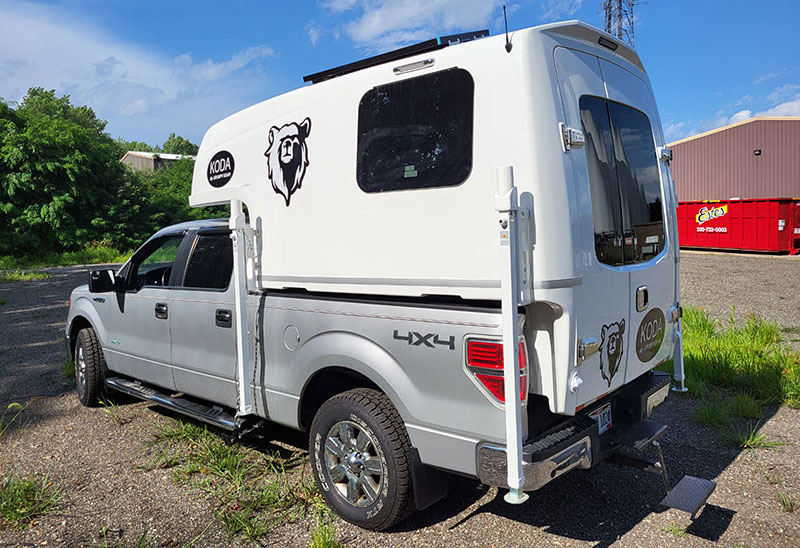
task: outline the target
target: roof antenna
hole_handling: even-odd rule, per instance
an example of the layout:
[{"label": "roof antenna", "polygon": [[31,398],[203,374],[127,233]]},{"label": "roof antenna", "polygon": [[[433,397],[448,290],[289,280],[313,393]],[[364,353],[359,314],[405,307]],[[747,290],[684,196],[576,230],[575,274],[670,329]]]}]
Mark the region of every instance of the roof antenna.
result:
[{"label": "roof antenna", "polygon": [[506,40],[505,49],[509,54],[512,49],[512,45],[508,37],[508,26],[506,10],[506,6],[504,3],[503,7],[505,26],[505,32]]}]

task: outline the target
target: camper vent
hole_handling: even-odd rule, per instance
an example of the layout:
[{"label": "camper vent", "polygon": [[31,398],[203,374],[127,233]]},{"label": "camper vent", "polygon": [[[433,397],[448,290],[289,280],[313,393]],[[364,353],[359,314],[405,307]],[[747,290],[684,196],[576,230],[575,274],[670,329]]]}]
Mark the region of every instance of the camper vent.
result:
[{"label": "camper vent", "polygon": [[415,55],[440,49],[448,46],[470,41],[485,37],[489,35],[488,29],[456,34],[440,37],[372,57],[313,74],[304,76],[303,81],[314,84],[363,69],[409,57]]}]

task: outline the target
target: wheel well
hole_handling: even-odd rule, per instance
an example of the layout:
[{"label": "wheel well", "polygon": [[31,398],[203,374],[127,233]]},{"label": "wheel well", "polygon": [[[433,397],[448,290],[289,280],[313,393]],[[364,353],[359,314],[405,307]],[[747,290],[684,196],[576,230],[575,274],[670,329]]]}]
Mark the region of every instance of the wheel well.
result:
[{"label": "wheel well", "polygon": [[318,409],[330,398],[343,392],[356,388],[370,388],[382,392],[378,386],[364,375],[355,371],[340,367],[330,367],[319,371],[308,381],[302,395],[300,409],[300,427],[307,431]]},{"label": "wheel well", "polygon": [[92,328],[91,324],[84,316],[75,316],[70,327],[69,339],[70,359],[74,357],[76,341],[79,331],[85,328]]}]

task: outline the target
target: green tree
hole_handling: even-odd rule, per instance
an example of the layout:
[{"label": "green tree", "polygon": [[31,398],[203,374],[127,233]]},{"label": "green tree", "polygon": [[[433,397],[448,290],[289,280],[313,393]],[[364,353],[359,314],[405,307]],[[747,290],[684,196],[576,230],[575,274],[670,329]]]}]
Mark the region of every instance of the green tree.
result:
[{"label": "green tree", "polygon": [[91,107],[71,105],[69,96],[57,97],[53,90],[32,87],[15,110],[12,104],[3,103],[0,109],[0,254],[17,253],[32,253],[37,251],[75,247],[102,236],[93,223],[115,199],[125,173],[117,155],[118,149],[113,139],[105,132],[106,122],[97,118]]},{"label": "green tree", "polygon": [[186,139],[172,132],[160,148],[160,152],[172,154],[191,155],[197,155],[199,148],[198,146]]}]

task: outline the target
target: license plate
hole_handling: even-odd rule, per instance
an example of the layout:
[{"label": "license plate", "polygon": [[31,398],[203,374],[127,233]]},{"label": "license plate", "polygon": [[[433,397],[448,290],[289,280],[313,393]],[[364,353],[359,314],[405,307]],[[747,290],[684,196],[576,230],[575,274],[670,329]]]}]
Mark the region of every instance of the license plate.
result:
[{"label": "license plate", "polygon": [[609,402],[588,414],[589,416],[597,422],[599,434],[603,434],[612,427],[611,402]]}]

